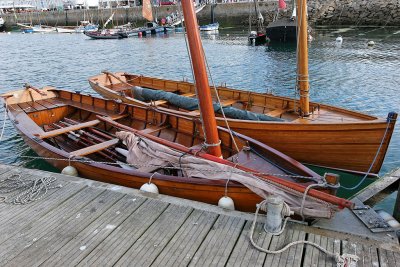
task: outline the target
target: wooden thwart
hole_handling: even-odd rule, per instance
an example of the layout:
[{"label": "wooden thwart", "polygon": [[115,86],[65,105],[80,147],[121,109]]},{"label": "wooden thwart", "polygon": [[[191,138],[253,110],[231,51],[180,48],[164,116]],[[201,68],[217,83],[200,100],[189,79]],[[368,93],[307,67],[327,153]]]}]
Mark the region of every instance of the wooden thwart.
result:
[{"label": "wooden thwart", "polygon": [[280,116],[284,113],[285,113],[286,110],[282,109],[277,109],[273,110],[269,112],[268,112],[264,114],[272,117],[276,117]]},{"label": "wooden thwart", "polygon": [[[81,123],[58,129],[39,134],[38,137],[42,139],[53,137],[72,131],[80,130],[81,129],[85,128],[92,127],[100,123],[100,121],[96,119],[96,120],[89,121],[87,122]],[[108,117],[112,120],[116,120],[127,117],[130,114],[122,114],[110,117]]]},{"label": "wooden thwart", "polygon": [[[230,99],[226,100],[221,100],[221,104],[219,104],[223,107],[231,106],[232,105],[239,101],[238,100]],[[195,110],[187,113],[190,115],[195,116],[200,115],[200,111],[199,110]]]},{"label": "wooden thwart", "polygon": [[229,99],[227,100],[221,100],[221,105],[222,107],[226,107],[234,104],[238,101],[234,99]]},{"label": "wooden thwart", "polygon": [[105,149],[117,144],[119,141],[119,139],[115,138],[117,139],[112,139],[108,141],[103,142],[98,144],[83,148],[82,149],[71,152],[70,155],[72,157],[89,155],[94,153]]},{"label": "wooden thwart", "polygon": [[166,129],[170,127],[170,125],[165,125],[160,127],[154,128],[148,128],[138,131],[142,133],[149,134],[160,131],[164,129]]},{"label": "wooden thwart", "polygon": [[39,138],[43,139],[52,137],[60,135],[68,132],[77,130],[85,128],[92,127],[100,123],[100,121],[96,119],[88,122],[76,124],[77,125],[72,125],[67,127],[54,130],[40,134],[39,133]]}]

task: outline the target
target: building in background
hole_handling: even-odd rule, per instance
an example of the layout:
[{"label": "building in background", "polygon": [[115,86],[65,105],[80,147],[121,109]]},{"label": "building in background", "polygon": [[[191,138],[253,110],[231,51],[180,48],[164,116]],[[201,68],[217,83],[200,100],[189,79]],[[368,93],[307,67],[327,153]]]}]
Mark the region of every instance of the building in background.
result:
[{"label": "building in background", "polygon": [[[37,11],[59,10],[82,9],[112,8],[125,8],[137,6],[141,5],[142,0],[0,0],[0,14],[5,13]],[[160,4],[160,0],[153,0],[155,6]],[[173,0],[170,2],[174,2]]]}]

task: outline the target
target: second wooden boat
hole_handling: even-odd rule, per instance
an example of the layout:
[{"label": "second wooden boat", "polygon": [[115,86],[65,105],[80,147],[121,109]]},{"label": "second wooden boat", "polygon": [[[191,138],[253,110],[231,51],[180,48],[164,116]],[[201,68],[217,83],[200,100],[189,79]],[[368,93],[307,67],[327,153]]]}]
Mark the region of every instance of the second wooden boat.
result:
[{"label": "second wooden boat", "polygon": [[[275,121],[265,121],[228,118],[229,126],[234,130],[264,143],[280,151],[301,162],[325,167],[354,170],[364,172],[378,173],[382,165],[395,125],[397,114],[390,112],[386,118],[381,118],[333,106],[310,102],[310,114],[307,118],[299,116],[298,110],[300,106],[299,101],[291,98],[235,89],[222,86],[217,86],[217,91],[223,107],[231,107],[259,114],[264,114],[279,120]],[[156,99],[144,101],[139,99],[133,95],[133,87],[137,86],[158,91],[170,92],[188,98],[196,98],[195,84],[185,81],[178,81],[127,73],[111,73],[107,72],[90,78],[89,82],[92,88],[105,97],[111,99],[119,99],[123,102],[153,107],[161,110],[165,110],[187,116],[199,117],[199,110],[185,110],[164,100]],[[220,112],[217,116],[218,125],[226,126]],[[217,101],[215,93],[213,90],[213,101]]]}]

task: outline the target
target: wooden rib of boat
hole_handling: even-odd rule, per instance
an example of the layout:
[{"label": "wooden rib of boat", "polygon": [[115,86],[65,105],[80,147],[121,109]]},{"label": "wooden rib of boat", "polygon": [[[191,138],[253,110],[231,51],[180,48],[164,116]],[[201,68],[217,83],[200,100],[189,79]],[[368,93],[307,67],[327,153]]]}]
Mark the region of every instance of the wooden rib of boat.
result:
[{"label": "wooden rib of boat", "polygon": [[[296,111],[299,106],[299,101],[285,97],[234,89],[218,85],[217,90],[221,99],[222,105],[264,114],[283,119],[285,121],[259,121],[228,119],[229,125],[233,130],[262,142],[301,162],[326,167],[354,170],[366,173],[374,159],[387,128],[387,133],[370,173],[378,173],[383,162],[397,118],[397,113],[389,113],[387,118],[381,118],[328,105],[310,102],[310,117],[300,117]],[[105,97],[111,99],[119,99],[123,102],[148,106],[155,105],[161,110],[166,110],[187,116],[199,117],[199,111],[185,111],[174,106],[165,101],[147,102],[139,101],[132,96],[132,86],[138,86],[151,89],[171,92],[188,97],[195,97],[195,85],[186,81],[177,81],[126,73],[105,73],[89,78],[90,85],[93,89]],[[224,119],[217,117],[218,125],[225,126]],[[217,101],[213,90],[212,91],[214,101]]]},{"label": "wooden rib of boat", "polygon": [[[85,160],[89,162],[70,162],[78,169],[80,176],[111,183],[138,188],[150,179],[159,187],[160,193],[216,204],[221,197],[225,195],[225,181],[183,177],[179,170],[170,170],[165,165],[152,172],[142,172],[124,167],[125,158],[118,154],[114,148],[126,148],[124,144],[115,139],[115,132],[119,130],[135,129],[140,136],[154,138],[161,142],[177,143],[178,149],[186,147],[185,153],[190,153],[217,161],[220,159],[200,151],[203,140],[203,132],[199,120],[159,111],[151,107],[129,105],[119,102],[97,98],[87,95],[60,90],[48,86],[40,90],[30,87],[26,89],[7,93],[0,97],[6,104],[8,116],[27,144],[38,154],[58,169],[68,166],[68,158]],[[289,173],[311,178],[314,181],[320,181],[321,177],[298,162],[267,146],[242,135],[234,136],[240,151],[236,153],[231,135],[223,127],[218,130],[224,160],[236,168],[243,165],[243,170],[256,168],[257,172],[280,174],[284,175]],[[228,195],[234,200],[237,209],[247,211],[254,210],[256,204],[262,199],[247,188],[236,182],[229,182]],[[280,178],[270,175],[262,175],[261,179],[272,179],[287,186],[294,186],[301,192],[311,182],[296,178]],[[337,201],[336,197],[311,189],[309,195],[320,194],[333,198]],[[352,206],[351,202],[340,199],[341,207]],[[121,161],[122,166],[114,165]]]}]

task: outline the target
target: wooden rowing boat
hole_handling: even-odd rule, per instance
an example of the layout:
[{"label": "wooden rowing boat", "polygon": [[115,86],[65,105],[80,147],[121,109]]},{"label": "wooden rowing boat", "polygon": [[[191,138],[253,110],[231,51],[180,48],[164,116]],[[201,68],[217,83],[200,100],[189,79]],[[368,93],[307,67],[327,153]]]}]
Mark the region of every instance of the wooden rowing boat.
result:
[{"label": "wooden rowing boat", "polygon": [[[60,170],[69,165],[68,159],[72,159],[71,165],[76,167],[81,177],[137,188],[150,180],[159,187],[160,193],[216,204],[221,197],[225,195],[225,180],[209,180],[182,176],[178,170],[170,171],[161,167],[155,172],[142,172],[115,164],[124,161],[114,148],[127,148],[124,144],[115,139],[115,132],[122,129],[130,131],[131,127],[144,138],[149,137],[178,144],[177,150],[186,147],[185,153],[203,155],[214,160],[216,158],[200,151],[203,140],[203,130],[198,120],[156,110],[150,107],[129,105],[111,100],[106,100],[86,95],[45,87],[41,91],[28,86],[26,89],[10,92],[0,96],[6,104],[8,116],[27,144],[40,156]],[[234,137],[240,151],[236,152],[231,135],[224,128],[218,128],[223,158],[234,167],[243,166],[244,170],[254,169],[266,175],[259,176],[265,179],[271,179],[286,186],[296,185],[300,193],[310,182],[321,181],[321,177],[298,162],[263,144],[239,134]],[[260,197],[239,183],[229,182],[228,194],[234,201],[237,209],[247,211],[255,210],[255,203],[260,202]],[[310,180],[287,176],[288,173],[311,178]],[[350,201],[342,200],[340,206],[349,206]],[[327,194],[311,189],[310,195],[315,194]],[[284,179],[269,174],[282,175]]]},{"label": "wooden rowing boat", "polygon": [[[346,169],[367,172],[376,154],[387,128],[387,132],[375,162],[370,172],[378,173],[382,165],[394,129],[397,113],[389,113],[388,118],[381,118],[332,106],[310,102],[311,115],[307,117],[300,117],[295,110],[299,105],[298,101],[290,98],[218,86],[217,90],[223,106],[230,106],[283,119],[285,121],[257,121],[232,119],[228,118],[229,126],[234,130],[266,144],[303,163],[335,168]],[[166,110],[187,116],[198,117],[200,112],[180,109],[165,101],[144,102],[134,98],[131,93],[132,86],[138,86],[151,89],[168,91],[190,98],[196,97],[195,85],[186,81],[176,81],[120,72],[115,74],[107,72],[90,78],[89,83],[93,89],[108,99],[119,99],[127,103],[148,106],[154,105],[161,110]],[[226,126],[221,114],[217,119],[218,125]],[[217,101],[214,92],[212,92],[214,101]]]}]

